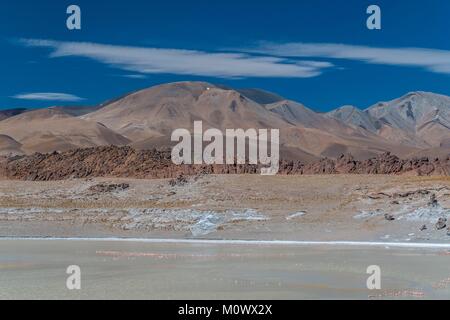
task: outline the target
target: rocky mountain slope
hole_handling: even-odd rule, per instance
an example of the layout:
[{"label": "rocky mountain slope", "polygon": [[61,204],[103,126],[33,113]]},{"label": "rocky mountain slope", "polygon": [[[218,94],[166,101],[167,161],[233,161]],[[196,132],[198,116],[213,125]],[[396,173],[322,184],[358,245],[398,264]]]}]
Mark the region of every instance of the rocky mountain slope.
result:
[{"label": "rocky mountain slope", "polygon": [[20,143],[23,151],[28,152],[43,152],[62,151],[84,147],[89,147],[103,145],[125,145],[131,141],[109,129],[103,125],[95,122],[86,121],[66,113],[62,110],[57,108],[50,108],[31,111],[0,121],[0,133],[8,136]]},{"label": "rocky mountain slope", "polygon": [[406,95],[388,102],[380,102],[370,107],[363,111],[351,106],[345,106],[332,111],[328,113],[329,117],[339,120],[354,127],[361,127],[397,144],[413,146],[419,148],[425,148],[442,147],[446,146],[450,137],[450,97],[432,93],[419,91],[406,94]]},{"label": "rocky mountain slope", "polygon": [[27,111],[27,109],[23,108],[16,108],[14,109],[10,109],[0,110],[0,121],[16,115],[23,113]]},{"label": "rocky mountain slope", "polygon": [[381,124],[375,119],[366,111],[361,110],[356,107],[349,105],[345,105],[327,113],[328,116],[348,125],[366,130],[370,132],[375,133],[381,128]]},{"label": "rocky mountain slope", "polygon": [[21,144],[9,136],[1,134],[0,135],[0,156],[5,156],[23,154],[23,152],[21,148],[22,146]]},{"label": "rocky mountain slope", "polygon": [[[283,100],[265,105],[256,102],[238,91],[202,82],[181,82],[157,86],[137,92],[118,100],[99,110],[81,117],[86,120],[100,122],[131,140],[134,147],[145,149],[154,146],[170,145],[169,137],[173,130],[179,128],[191,129],[194,120],[202,120],[205,128],[218,128],[224,130],[228,128],[271,128],[280,129],[281,149],[285,155],[290,154],[301,159],[326,156],[335,157],[342,153],[351,152],[358,157],[367,158],[384,151],[394,151],[405,154],[416,150],[412,147],[401,148],[378,136],[365,130],[352,128],[346,124],[317,113],[295,102]],[[261,93],[253,90],[251,94],[261,100]]]},{"label": "rocky mountain slope", "polygon": [[191,129],[195,120],[202,120],[204,127],[224,129],[229,128],[272,128],[286,126],[286,123],[267,110],[261,105],[233,90],[218,88],[211,84],[199,82],[183,82],[157,86],[134,93],[107,106],[96,112],[85,115],[83,119],[100,122],[119,133],[134,141],[153,137],[170,135],[175,128],[186,128]]}]

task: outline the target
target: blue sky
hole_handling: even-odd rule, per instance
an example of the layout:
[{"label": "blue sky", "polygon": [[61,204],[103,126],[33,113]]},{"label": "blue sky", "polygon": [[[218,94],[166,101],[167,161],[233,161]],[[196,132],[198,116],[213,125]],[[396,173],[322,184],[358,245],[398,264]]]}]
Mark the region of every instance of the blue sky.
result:
[{"label": "blue sky", "polygon": [[[239,88],[256,87],[275,92],[287,98],[301,102],[318,111],[327,111],[345,104],[351,104],[363,108],[379,101],[393,99],[411,91],[429,91],[450,95],[450,0],[407,0],[388,1],[343,0],[211,1],[202,0],[182,1],[136,0],[118,1],[54,0],[28,1],[2,1],[0,13],[0,36],[1,64],[0,109],[19,107],[45,107],[53,105],[85,105],[96,104],[134,90],[172,81],[198,80],[224,84]],[[82,12],[82,31],[69,31],[66,27],[66,8],[71,4],[80,5]],[[371,4],[380,5],[382,12],[382,30],[367,30],[365,9]]]}]

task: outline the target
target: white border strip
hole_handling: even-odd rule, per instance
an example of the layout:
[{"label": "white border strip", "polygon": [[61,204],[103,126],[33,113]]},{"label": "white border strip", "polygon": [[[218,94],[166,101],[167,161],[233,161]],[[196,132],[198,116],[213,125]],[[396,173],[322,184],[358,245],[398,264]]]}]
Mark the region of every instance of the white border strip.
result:
[{"label": "white border strip", "polygon": [[366,247],[388,247],[411,248],[442,249],[450,249],[450,243],[437,243],[391,242],[350,241],[300,241],[278,240],[229,240],[175,239],[162,239],[140,238],[121,238],[117,237],[95,238],[73,237],[64,238],[62,237],[0,237],[0,241],[24,240],[41,241],[83,241],[106,242],[130,242],[145,243],[178,244],[233,245],[257,245],[280,246],[286,245],[291,246],[343,246]]}]

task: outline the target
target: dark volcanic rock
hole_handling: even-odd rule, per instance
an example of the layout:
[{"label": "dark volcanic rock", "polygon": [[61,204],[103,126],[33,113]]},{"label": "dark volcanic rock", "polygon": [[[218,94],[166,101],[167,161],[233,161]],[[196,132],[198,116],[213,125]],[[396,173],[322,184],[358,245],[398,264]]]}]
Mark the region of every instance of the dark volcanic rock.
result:
[{"label": "dark volcanic rock", "polygon": [[97,193],[106,193],[116,191],[122,191],[127,190],[130,186],[130,185],[126,183],[116,184],[110,184],[102,183],[90,187],[89,190],[89,191]]},{"label": "dark volcanic rock", "polygon": [[435,226],[437,230],[445,229],[447,220],[448,219],[440,217],[442,218],[439,218]]},{"label": "dark volcanic rock", "polygon": [[436,198],[436,195],[434,194],[432,194],[428,203],[428,206],[435,207],[439,206],[438,205],[438,202]]},{"label": "dark volcanic rock", "polygon": [[[5,178],[37,181],[56,180],[75,178],[102,177],[164,178],[176,178],[181,175],[188,176],[202,174],[260,174],[260,166],[247,164],[241,165],[232,164],[220,165],[174,165],[171,160],[171,153],[169,149],[138,151],[130,147],[107,146],[72,150],[60,153],[56,152],[45,154],[36,153],[32,155],[6,158],[0,158],[0,176]],[[281,160],[279,174],[297,175],[316,174],[399,174],[422,175],[450,175],[450,158],[430,161],[426,158],[403,160],[389,153],[385,153],[373,158],[362,161],[355,160],[351,155],[342,155],[337,160],[325,158],[314,163],[306,164],[299,161]]]},{"label": "dark volcanic rock", "polygon": [[169,180],[169,185],[173,187],[174,186],[182,186],[188,183],[188,179],[183,175],[181,174],[177,178]]}]

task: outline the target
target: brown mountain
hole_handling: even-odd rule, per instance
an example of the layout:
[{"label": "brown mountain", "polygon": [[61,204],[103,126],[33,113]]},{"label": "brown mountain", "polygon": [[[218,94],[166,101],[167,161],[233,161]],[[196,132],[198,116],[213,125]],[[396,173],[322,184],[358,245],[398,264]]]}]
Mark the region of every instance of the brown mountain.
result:
[{"label": "brown mountain", "polygon": [[361,127],[354,127],[336,119],[329,117],[325,114],[316,113],[302,104],[286,100],[266,105],[266,108],[277,114],[286,121],[294,125],[294,128],[289,128],[285,134],[288,138],[287,140],[290,144],[299,146],[304,150],[320,157],[330,157],[335,158],[342,154],[350,153],[361,159],[365,159],[376,155],[385,151],[395,152],[402,156],[413,149],[406,147],[399,147],[369,131]]},{"label": "brown mountain", "polygon": [[21,144],[9,136],[1,134],[0,135],[0,156],[18,155],[24,153],[21,149]]},{"label": "brown mountain", "polygon": [[73,110],[59,107],[30,111],[0,121],[0,134],[7,135],[21,145],[19,149],[26,152],[64,150],[82,147],[110,145],[128,145],[141,149],[174,145],[170,140],[171,133],[178,128],[192,129],[194,120],[202,120],[204,128],[235,129],[261,128],[280,129],[280,149],[284,158],[293,158],[308,162],[324,157],[337,158],[340,154],[351,153],[358,159],[366,159],[388,151],[402,157],[409,155],[421,155],[423,149],[441,155],[436,149],[450,146],[449,123],[449,98],[428,93],[414,93],[387,103],[380,103],[363,111],[351,106],[343,107],[327,114],[319,114],[299,103],[283,99],[275,94],[257,89],[233,89],[204,82],[178,82],[160,85],[131,93],[98,106]]},{"label": "brown mountain", "polygon": [[8,118],[22,113],[27,111],[27,109],[25,108],[16,108],[14,109],[10,109],[0,110],[0,121]]},{"label": "brown mountain", "polygon": [[22,150],[29,152],[41,152],[62,151],[82,147],[88,147],[115,144],[113,145],[125,145],[131,141],[98,123],[87,121],[74,117],[58,108],[50,108],[48,109],[42,109],[26,112],[16,116],[0,121],[0,134],[7,135],[17,141],[22,145]]},{"label": "brown mountain", "polygon": [[135,142],[150,138],[170,135],[175,128],[191,128],[195,120],[202,120],[205,127],[212,127],[221,129],[232,128],[269,128],[282,127],[286,125],[284,121],[257,103],[236,91],[232,90],[219,88],[211,84],[200,82],[182,82],[178,83],[160,85],[131,94],[108,105],[98,111],[85,115],[83,119],[100,122]]},{"label": "brown mountain", "polygon": [[[99,122],[112,129],[133,141],[133,146],[142,149],[158,146],[170,145],[170,133],[177,128],[192,129],[194,120],[202,120],[205,128],[212,127],[221,129],[234,128],[277,128],[281,130],[280,140],[282,153],[291,157],[300,157],[309,161],[321,156],[338,157],[341,153],[352,152],[358,157],[365,158],[387,151],[395,151],[403,154],[413,152],[414,148],[399,148],[367,130],[353,128],[339,121],[313,111],[300,104],[290,101],[282,100],[266,105],[260,104],[244,95],[245,90],[239,91],[202,82],[180,82],[157,86],[133,93],[106,106],[95,112],[82,116],[82,119]],[[258,96],[254,88],[251,92],[253,96]],[[269,96],[278,101],[275,95]]]}]

